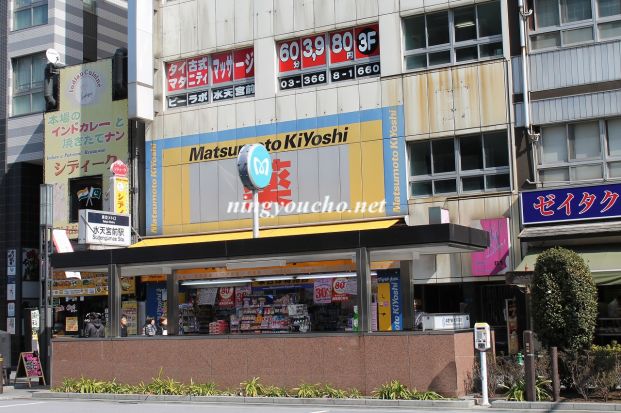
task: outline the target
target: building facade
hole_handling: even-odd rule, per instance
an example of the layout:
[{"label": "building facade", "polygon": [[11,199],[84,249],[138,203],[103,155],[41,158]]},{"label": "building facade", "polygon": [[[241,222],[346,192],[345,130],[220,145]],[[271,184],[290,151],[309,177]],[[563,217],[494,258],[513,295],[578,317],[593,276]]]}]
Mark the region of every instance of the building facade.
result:
[{"label": "building facade", "polygon": [[[47,63],[46,49],[56,49],[62,64],[70,65],[112,56],[116,49],[127,45],[127,2],[118,0],[92,0],[76,1],[54,0],[15,0],[3,3],[4,51],[1,64],[6,82],[3,89],[1,145],[2,149],[2,221],[3,225],[0,261],[3,268],[3,288],[7,288],[6,304],[2,306],[0,327],[14,333],[13,355],[24,349],[30,333],[22,330],[25,309],[39,307],[39,217],[38,213],[39,185],[43,183],[44,135],[43,114],[45,110],[44,89],[44,70]],[[59,198],[57,202],[67,202],[67,198]]]}]

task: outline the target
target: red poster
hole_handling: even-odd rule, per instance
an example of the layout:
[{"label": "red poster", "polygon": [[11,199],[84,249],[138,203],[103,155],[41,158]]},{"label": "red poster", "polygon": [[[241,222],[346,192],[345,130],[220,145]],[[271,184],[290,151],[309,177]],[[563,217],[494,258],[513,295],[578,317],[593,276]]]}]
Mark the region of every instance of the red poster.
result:
[{"label": "red poster", "polygon": [[220,287],[218,290],[218,305],[221,307],[233,307],[235,304],[234,287]]},{"label": "red poster", "polygon": [[233,80],[233,59],[232,52],[226,52],[222,53],[217,53],[212,55],[212,80],[213,84],[216,84],[230,82]]},{"label": "red poster", "polygon": [[301,39],[302,53],[302,68],[308,68],[326,65],[326,36],[323,34],[304,38]]},{"label": "red poster", "polygon": [[353,30],[347,30],[330,33],[329,37],[330,41],[330,62],[333,64],[354,60],[354,35]]},{"label": "red poster", "polygon": [[209,75],[208,77],[209,69],[208,56],[200,56],[187,60],[187,87],[190,88],[205,86],[209,84]]},{"label": "red poster", "polygon": [[300,60],[301,56],[300,43],[299,39],[282,42],[277,44],[277,50],[279,61],[279,71],[280,73],[293,71],[301,69],[301,62]]},{"label": "red poster", "polygon": [[241,287],[235,287],[235,307],[240,307],[243,305],[243,301],[244,297],[251,295],[251,287],[249,286],[245,286]]},{"label": "red poster", "polygon": [[366,58],[379,55],[380,51],[379,36],[379,28],[377,24],[372,25],[355,29],[355,44],[356,42],[355,55],[356,59]]},{"label": "red poster", "polygon": [[347,301],[349,298],[348,294],[346,293],[347,289],[347,284],[348,278],[334,278],[332,285],[332,301],[335,302]]},{"label": "red poster", "polygon": [[234,52],[234,79],[237,80],[243,79],[250,78],[254,77],[254,50],[252,47],[246,49],[238,50]]},{"label": "red poster", "polygon": [[326,279],[316,279],[314,282],[314,304],[327,304],[331,303],[332,299],[332,278],[328,278]]},{"label": "red poster", "polygon": [[166,64],[166,71],[168,87],[168,92],[173,92],[179,90],[185,89],[187,80],[186,77],[186,73],[187,67],[186,60],[180,60],[182,61],[171,62]]}]

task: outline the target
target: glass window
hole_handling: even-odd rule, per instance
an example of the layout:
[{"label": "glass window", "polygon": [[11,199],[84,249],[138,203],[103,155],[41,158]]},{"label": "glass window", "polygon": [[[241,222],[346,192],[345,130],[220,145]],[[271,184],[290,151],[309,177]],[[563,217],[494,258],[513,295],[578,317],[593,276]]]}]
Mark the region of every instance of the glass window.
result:
[{"label": "glass window", "polygon": [[620,177],[621,171],[621,118],[612,118],[612,119],[575,123],[546,127],[541,129],[539,169],[540,178],[543,182],[582,181],[600,180],[609,177]]},{"label": "glass window", "polygon": [[47,0],[14,0],[13,21],[13,30],[18,30],[39,25],[47,24],[48,18],[48,9]]},{"label": "glass window", "polygon": [[[507,135],[506,131],[502,131],[454,138],[450,138],[413,142],[409,143],[410,157],[410,183],[412,195],[416,197],[489,191],[510,189],[509,153]],[[456,166],[455,156],[459,156],[459,162]],[[431,158],[432,167],[428,166]]]},{"label": "glass window", "polygon": [[591,10],[591,0],[560,0],[561,10],[561,21],[564,23],[574,22],[584,20],[591,19],[592,15]]},{"label": "glass window", "polygon": [[598,9],[598,13],[599,17],[605,17],[617,15],[621,15],[621,1],[617,0],[598,0],[597,3]]},{"label": "glass window", "polygon": [[13,86],[12,115],[16,116],[31,113],[43,112],[45,108],[45,102],[43,96],[44,70],[46,62],[44,54],[37,54],[13,59],[12,63],[13,75]]},{"label": "glass window", "polygon": [[558,47],[561,45],[560,36],[559,32],[553,32],[551,33],[547,33],[536,35],[531,37],[531,44],[534,49],[540,49]]},{"label": "glass window", "polygon": [[616,21],[612,22],[606,23],[598,25],[599,30],[599,34],[601,39],[607,39],[617,37],[621,37],[621,21]]},{"label": "glass window", "polygon": [[433,173],[454,172],[455,170],[455,162],[454,139],[444,139],[442,140],[436,140],[432,142],[433,164]]},{"label": "glass window", "polygon": [[500,2],[483,3],[477,7],[479,28],[479,37],[488,37],[502,34],[502,28],[500,16]]},{"label": "glass window", "polygon": [[590,123],[568,124],[570,159],[585,159],[597,157],[601,155],[600,145],[599,128],[598,122],[588,122]]},{"label": "glass window", "polygon": [[425,15],[418,15],[406,19],[404,24],[405,36],[405,46],[406,50],[410,50],[422,48],[426,48],[425,23]]},{"label": "glass window", "polygon": [[543,163],[566,162],[568,158],[567,153],[566,131],[564,126],[557,127],[550,127],[542,128],[541,135],[543,158],[542,156]]},{"label": "glass window", "polygon": [[535,14],[536,24],[538,28],[543,27],[556,26],[560,23],[559,17],[558,0],[535,0]]},{"label": "glass window", "polygon": [[496,57],[503,55],[502,41],[502,31],[499,1],[493,1],[473,6],[467,6],[425,15],[420,15],[404,18],[403,23],[405,54],[405,66],[407,70],[423,69],[429,67]]},{"label": "glass window", "polygon": [[465,7],[454,9],[454,20],[455,42],[457,42],[476,39],[477,37],[476,28],[477,30],[476,21],[476,15],[474,6]]},{"label": "glass window", "polygon": [[591,41],[594,39],[593,34],[593,27],[587,27],[579,29],[572,30],[568,30],[563,32],[563,44],[567,45]]},{"label": "glass window", "polygon": [[439,12],[441,13],[430,14],[426,16],[427,26],[428,42],[428,46],[442,45],[443,44],[449,43],[449,27],[448,12]]}]

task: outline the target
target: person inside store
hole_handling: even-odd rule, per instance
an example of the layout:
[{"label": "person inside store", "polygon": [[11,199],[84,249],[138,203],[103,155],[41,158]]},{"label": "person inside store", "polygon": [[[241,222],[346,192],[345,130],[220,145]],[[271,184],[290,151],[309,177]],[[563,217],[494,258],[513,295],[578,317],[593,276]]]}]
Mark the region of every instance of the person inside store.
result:
[{"label": "person inside store", "polygon": [[157,332],[157,328],[155,324],[155,318],[151,317],[147,317],[146,322],[143,328],[143,334],[141,335],[150,336],[155,336]]},{"label": "person inside store", "polygon": [[617,318],[621,317],[620,308],[621,310],[621,295],[617,295],[608,305],[607,311],[608,313],[608,317],[613,318]]},{"label": "person inside store", "polygon": [[159,335],[168,335],[167,330],[167,317],[161,317],[159,321],[159,325],[157,328],[156,334]]},{"label": "person inside store", "polygon": [[105,328],[102,322],[101,318],[101,314],[97,313],[89,313],[85,321],[86,325],[84,331],[84,336],[88,338],[101,338],[105,337]]},{"label": "person inside store", "polygon": [[127,317],[124,313],[121,317],[120,322],[120,336],[122,337],[126,337],[128,336]]}]

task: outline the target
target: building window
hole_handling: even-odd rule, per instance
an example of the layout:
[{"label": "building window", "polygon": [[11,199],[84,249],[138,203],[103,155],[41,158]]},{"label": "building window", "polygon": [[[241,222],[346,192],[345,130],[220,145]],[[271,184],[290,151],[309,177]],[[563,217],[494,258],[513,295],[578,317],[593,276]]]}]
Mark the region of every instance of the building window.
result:
[{"label": "building window", "polygon": [[405,66],[407,70],[413,70],[491,58],[503,55],[500,5],[498,1],[468,6],[405,18],[403,22],[405,39]]},{"label": "building window", "polygon": [[414,197],[455,194],[462,194],[503,190],[510,190],[509,155],[506,131],[500,131],[456,138],[445,138],[412,142],[408,143],[410,159],[410,182],[411,192]]},{"label": "building window", "polygon": [[46,64],[45,55],[42,53],[13,59],[12,63],[13,69],[13,86],[12,115],[15,116],[32,113],[43,112],[45,109],[45,101],[43,95],[44,69]]},{"label": "building window", "polygon": [[539,173],[540,179],[544,184],[600,180],[611,178],[621,178],[621,118],[550,126],[541,128],[541,138],[539,148]]},{"label": "building window", "polygon": [[621,2],[616,0],[535,0],[534,12],[533,29],[530,37],[532,49],[548,49],[621,37]]},{"label": "building window", "polygon": [[14,0],[13,21],[13,30],[18,30],[34,26],[42,25],[48,23],[48,9],[47,0],[42,1],[38,0]]}]

